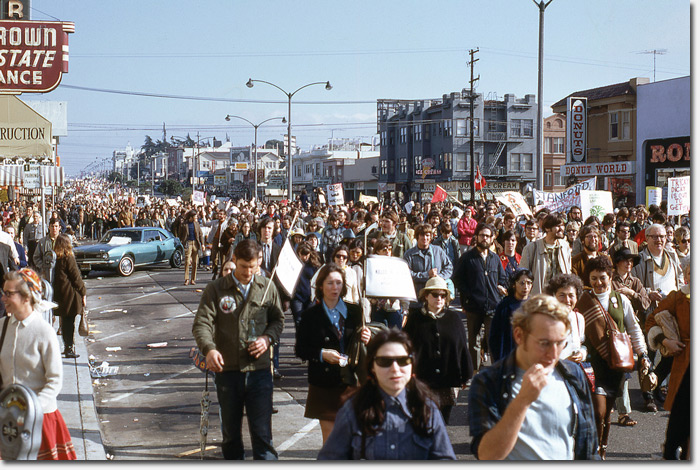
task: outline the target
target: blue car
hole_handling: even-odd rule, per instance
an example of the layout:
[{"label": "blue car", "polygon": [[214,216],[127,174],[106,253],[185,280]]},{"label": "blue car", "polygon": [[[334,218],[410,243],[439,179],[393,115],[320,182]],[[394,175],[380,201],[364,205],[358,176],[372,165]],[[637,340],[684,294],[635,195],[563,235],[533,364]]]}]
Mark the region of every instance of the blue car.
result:
[{"label": "blue car", "polygon": [[156,227],[127,227],[109,230],[97,244],[86,245],[73,248],[77,264],[84,276],[92,270],[116,270],[121,276],[130,276],[137,266],[143,266],[166,262],[170,263],[171,267],[178,268],[182,265],[184,249],[179,239],[166,230]]}]

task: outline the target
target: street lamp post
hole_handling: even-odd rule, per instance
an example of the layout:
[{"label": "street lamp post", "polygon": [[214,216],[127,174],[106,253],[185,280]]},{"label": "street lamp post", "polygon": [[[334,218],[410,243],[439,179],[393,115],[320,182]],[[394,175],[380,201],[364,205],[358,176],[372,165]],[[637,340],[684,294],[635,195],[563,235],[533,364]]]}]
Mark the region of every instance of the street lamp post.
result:
[{"label": "street lamp post", "polygon": [[258,180],[257,165],[258,157],[257,148],[258,150],[257,141],[257,132],[259,127],[263,124],[269,121],[280,119],[282,123],[287,123],[286,117],[275,117],[267,119],[257,124],[257,125],[245,118],[240,116],[234,115],[226,115],[225,120],[229,122],[231,118],[235,118],[240,119],[248,123],[253,126],[254,130],[254,173],[255,173],[254,180],[254,196],[257,202],[259,201],[258,196]]},{"label": "street lamp post", "polygon": [[290,93],[286,91],[277,85],[263,80],[254,80],[250,77],[245,86],[251,88],[254,86],[254,82],[261,82],[272,86],[283,92],[288,98],[288,116],[287,120],[288,128],[288,164],[287,162],[288,170],[288,198],[290,205],[292,201],[292,185],[293,171],[292,166],[291,117],[291,109],[292,97],[299,91],[310,86],[320,84],[325,84],[325,89],[331,91],[332,87],[329,81],[323,82],[313,82],[302,86]]},{"label": "street lamp post", "polygon": [[544,14],[547,7],[553,0],[546,1],[542,0],[539,3],[535,0],[532,1],[539,7],[539,37],[538,60],[538,94],[537,99],[538,103],[537,118],[537,132],[536,155],[536,187],[539,191],[543,189],[544,174],[543,167],[543,131],[542,127],[543,121],[543,65],[544,43]]}]

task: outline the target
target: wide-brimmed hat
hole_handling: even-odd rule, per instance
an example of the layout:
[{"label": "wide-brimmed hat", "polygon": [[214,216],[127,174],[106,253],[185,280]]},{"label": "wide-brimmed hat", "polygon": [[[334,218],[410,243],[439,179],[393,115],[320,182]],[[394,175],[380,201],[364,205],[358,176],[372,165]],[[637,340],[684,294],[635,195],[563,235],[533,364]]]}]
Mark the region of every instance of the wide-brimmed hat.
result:
[{"label": "wide-brimmed hat", "polygon": [[429,279],[426,284],[424,288],[420,291],[419,295],[419,299],[423,299],[433,290],[441,290],[447,293],[446,303],[448,304],[452,301],[451,295],[446,282],[444,279],[438,276],[436,276]]},{"label": "wide-brimmed hat", "polygon": [[633,265],[637,265],[640,261],[640,255],[634,254],[626,247],[619,248],[621,249],[616,250],[613,256],[613,263],[615,266],[619,262],[623,260],[627,260],[629,259],[633,260]]},{"label": "wide-brimmed hat", "polygon": [[306,236],[305,232],[301,229],[297,227],[296,227],[289,232],[289,238],[291,238],[296,235],[298,235],[304,237]]}]

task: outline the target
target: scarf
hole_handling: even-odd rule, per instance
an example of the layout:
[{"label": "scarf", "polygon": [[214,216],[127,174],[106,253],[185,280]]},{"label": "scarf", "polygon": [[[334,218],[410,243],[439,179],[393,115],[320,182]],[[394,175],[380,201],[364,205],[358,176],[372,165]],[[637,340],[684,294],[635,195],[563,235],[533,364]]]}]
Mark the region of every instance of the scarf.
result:
[{"label": "scarf", "polygon": [[606,336],[607,324],[605,316],[607,315],[591,288],[587,288],[579,299],[575,308],[582,314],[585,320],[585,337],[598,352],[601,357],[607,361],[609,357],[609,343]]}]

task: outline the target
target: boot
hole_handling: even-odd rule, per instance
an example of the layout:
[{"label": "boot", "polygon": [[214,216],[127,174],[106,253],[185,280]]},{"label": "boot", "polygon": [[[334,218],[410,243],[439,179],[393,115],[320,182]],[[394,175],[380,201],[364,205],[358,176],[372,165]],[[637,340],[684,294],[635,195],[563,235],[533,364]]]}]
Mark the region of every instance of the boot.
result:
[{"label": "boot", "polygon": [[78,358],[79,356],[75,351],[75,347],[73,346],[67,346],[64,351],[64,356],[67,358]]}]

